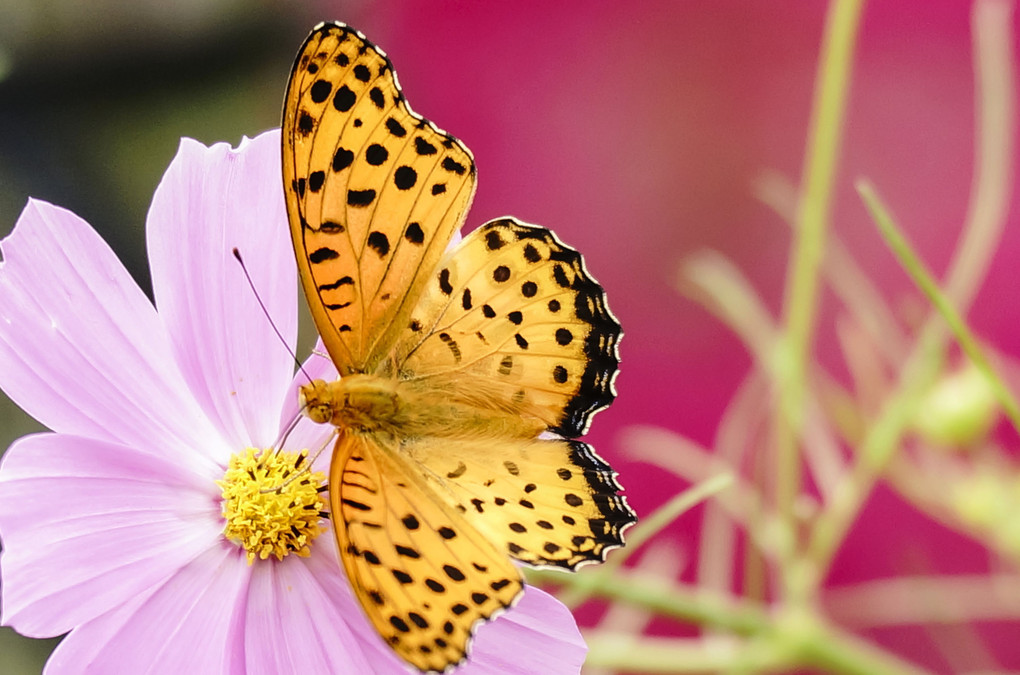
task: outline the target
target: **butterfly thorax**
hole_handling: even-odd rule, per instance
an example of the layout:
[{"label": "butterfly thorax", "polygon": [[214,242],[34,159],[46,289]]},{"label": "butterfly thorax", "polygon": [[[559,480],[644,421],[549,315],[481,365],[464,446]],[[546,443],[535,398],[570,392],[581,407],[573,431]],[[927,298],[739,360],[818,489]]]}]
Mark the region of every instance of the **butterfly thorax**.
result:
[{"label": "butterfly thorax", "polygon": [[447,382],[426,379],[406,380],[394,377],[356,373],[330,382],[317,379],[301,387],[300,402],[307,416],[313,421],[355,431],[388,433],[399,438],[430,437],[503,437],[534,438],[547,428],[547,423],[520,410],[501,409],[474,392],[460,393]]},{"label": "butterfly thorax", "polygon": [[460,392],[452,390],[443,383],[424,380],[403,380],[393,377],[364,374],[353,374],[331,382],[316,380],[300,388],[300,403],[308,417],[318,423],[329,423],[342,429],[360,432],[379,432],[402,438],[471,436],[478,438],[490,436],[502,437],[535,438],[547,427],[544,422],[519,410],[505,410],[486,403],[484,395],[479,398],[479,392]]}]

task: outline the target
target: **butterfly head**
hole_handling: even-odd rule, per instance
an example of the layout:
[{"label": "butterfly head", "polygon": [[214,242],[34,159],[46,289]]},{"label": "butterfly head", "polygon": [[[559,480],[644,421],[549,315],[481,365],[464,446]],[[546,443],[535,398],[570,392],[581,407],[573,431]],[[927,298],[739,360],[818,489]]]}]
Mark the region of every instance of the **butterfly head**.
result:
[{"label": "butterfly head", "polygon": [[335,389],[322,379],[316,379],[305,385],[301,386],[299,390],[299,405],[304,414],[313,421],[321,424],[329,422],[334,418],[334,411],[337,407],[334,397]]},{"label": "butterfly head", "polygon": [[332,382],[315,380],[299,388],[299,404],[307,417],[318,423],[331,423],[335,425],[369,431],[384,429],[391,431],[400,424],[397,412],[402,408],[396,383],[392,380],[371,375],[353,374]]}]

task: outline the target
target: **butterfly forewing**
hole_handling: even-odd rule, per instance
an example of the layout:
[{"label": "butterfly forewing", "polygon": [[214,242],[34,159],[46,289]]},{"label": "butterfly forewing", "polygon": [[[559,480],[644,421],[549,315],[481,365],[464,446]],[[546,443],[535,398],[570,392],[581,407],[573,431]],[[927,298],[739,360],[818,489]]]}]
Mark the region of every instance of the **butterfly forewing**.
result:
[{"label": "butterfly forewing", "polygon": [[312,32],[299,53],[288,85],[283,123],[283,168],[289,218],[302,282],[318,331],[341,374],[371,371],[389,356],[390,348],[407,325],[411,311],[456,229],[461,225],[475,188],[475,166],[470,153],[461,143],[416,114],[406,104],[387,56],[356,31],[340,24],[323,24]]},{"label": "butterfly forewing", "polygon": [[571,438],[585,433],[592,414],[610,404],[615,396],[614,382],[617,369],[620,326],[606,305],[604,290],[585,269],[581,256],[547,230],[508,218],[490,222],[471,233],[441,262],[412,317],[410,330],[397,347],[398,362],[414,377],[453,378],[474,382],[474,386],[489,390],[512,407],[540,416],[550,429]]},{"label": "butterfly forewing", "polygon": [[375,629],[400,656],[422,671],[441,671],[465,658],[474,624],[510,606],[522,592],[521,576],[509,559],[476,529],[466,525],[458,508],[436,495],[391,442],[377,436],[342,433],[338,441],[331,469],[331,510],[342,561],[353,588]]}]

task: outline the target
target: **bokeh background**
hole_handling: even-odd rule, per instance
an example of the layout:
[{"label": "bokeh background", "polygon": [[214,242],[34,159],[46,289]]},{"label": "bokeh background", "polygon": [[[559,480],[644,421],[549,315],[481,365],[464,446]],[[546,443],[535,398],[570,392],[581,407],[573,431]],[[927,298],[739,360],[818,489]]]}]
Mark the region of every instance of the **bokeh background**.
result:
[{"label": "bokeh background", "polygon": [[[678,292],[678,265],[689,254],[709,247],[724,252],[748,275],[774,312],[780,308],[790,238],[788,227],[754,196],[752,185],[768,170],[799,180],[825,8],[816,0],[609,1],[573,0],[480,3],[454,0],[328,2],[100,0],[0,0],[0,236],[10,230],[29,195],[69,208],[85,218],[108,240],[144,288],[148,288],[143,224],[151,195],[182,136],[233,143],[276,125],[293,54],[310,27],[322,19],[342,19],[358,28],[390,54],[412,107],[466,142],[478,161],[479,187],[467,228],[508,213],[549,227],[584,253],[626,331],[618,401],[594,423],[589,439],[618,470],[637,513],[644,515],[686,486],[679,478],[628,459],[620,434],[628,425],[658,425],[710,445],[724,406],[751,363],[744,349],[725,327]],[[834,219],[836,230],[894,307],[917,297],[881,241],[850,185],[858,175],[873,179],[926,260],[939,271],[949,259],[966,211],[973,161],[974,114],[969,1],[872,0],[867,3],[855,63]],[[981,547],[923,518],[888,491],[878,490],[836,560],[832,581],[863,580],[919,569],[949,574],[986,572],[989,558]],[[1006,236],[970,317],[971,325],[1006,354],[1020,355],[1020,227],[1015,194]],[[888,629],[867,634],[896,653],[939,672],[951,667],[932,647],[933,635],[918,629]],[[0,673],[38,673],[53,641],[29,641],[0,628]],[[1005,667],[1020,668],[1018,624],[1000,623],[981,627],[987,649]],[[5,400],[0,405],[0,449],[36,426]],[[693,558],[698,522],[696,511],[669,530],[683,559]],[[834,311],[827,296],[817,355],[839,373],[835,336],[823,320]],[[60,508],[58,495],[40,495],[40,508]]]}]

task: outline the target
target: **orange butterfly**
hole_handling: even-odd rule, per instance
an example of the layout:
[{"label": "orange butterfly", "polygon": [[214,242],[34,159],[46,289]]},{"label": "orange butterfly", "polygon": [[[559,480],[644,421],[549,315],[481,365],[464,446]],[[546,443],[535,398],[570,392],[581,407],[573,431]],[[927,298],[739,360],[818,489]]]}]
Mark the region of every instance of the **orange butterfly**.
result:
[{"label": "orange butterfly", "polygon": [[522,577],[511,558],[533,565],[574,569],[623,544],[623,530],[636,521],[609,467],[588,445],[573,439],[585,433],[592,415],[612,402],[621,331],[597,282],[587,273],[580,255],[545,229],[507,218],[487,223],[447,251],[452,235],[462,225],[476,186],[475,163],[467,147],[409,109],[387,56],[357,31],[338,22],[317,25],[303,45],[290,74],[283,119],[283,173],[289,219],[302,283],[316,326],[342,378],[334,382],[315,381],[301,388],[304,410],[312,420],[338,428],[329,477],[331,518],[343,565],[361,605],[377,631],[404,660],[423,671],[442,671],[464,660],[474,627],[512,605],[523,592]]}]

